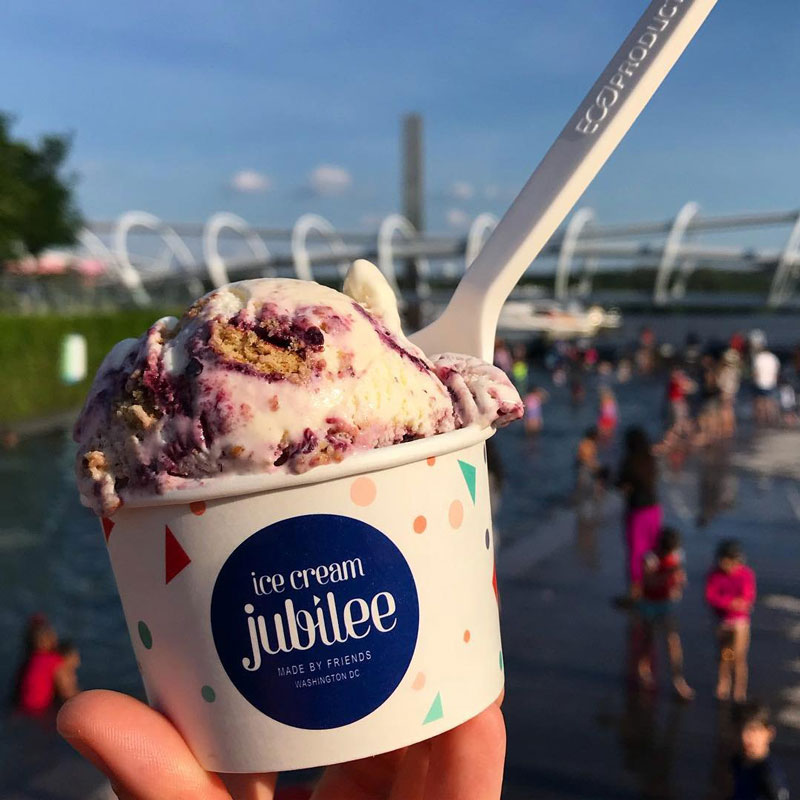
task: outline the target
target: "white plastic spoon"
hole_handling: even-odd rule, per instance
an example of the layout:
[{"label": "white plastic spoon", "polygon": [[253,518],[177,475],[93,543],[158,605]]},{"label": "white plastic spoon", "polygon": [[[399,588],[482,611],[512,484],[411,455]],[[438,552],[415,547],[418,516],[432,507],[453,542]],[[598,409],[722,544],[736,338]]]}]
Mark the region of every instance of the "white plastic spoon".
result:
[{"label": "white plastic spoon", "polygon": [[429,355],[451,351],[474,355],[491,362],[499,312],[515,285],[614,150],[716,4],[716,0],[657,0],[651,3],[525,185],[455,289],[452,299],[438,319],[409,338]]}]

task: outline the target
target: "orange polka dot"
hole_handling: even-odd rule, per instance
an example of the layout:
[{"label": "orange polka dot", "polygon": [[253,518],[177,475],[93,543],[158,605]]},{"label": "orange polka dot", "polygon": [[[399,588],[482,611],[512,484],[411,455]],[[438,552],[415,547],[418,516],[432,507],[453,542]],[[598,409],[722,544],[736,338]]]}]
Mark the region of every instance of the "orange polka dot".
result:
[{"label": "orange polka dot", "polygon": [[201,501],[198,501],[190,503],[190,509],[193,514],[199,516],[204,514],[206,510],[206,506],[205,502]]},{"label": "orange polka dot", "polygon": [[465,629],[463,636],[463,641],[468,644],[471,638],[471,632],[467,629],[466,631]]},{"label": "orange polka dot", "polygon": [[357,505],[362,507],[370,505],[374,501],[376,497],[377,490],[374,482],[369,478],[363,476],[358,478],[352,483],[350,491],[351,500]]},{"label": "orange polka dot", "polygon": [[457,529],[462,525],[464,517],[464,511],[463,504],[458,500],[454,500],[450,506],[448,514],[449,523],[453,528]]},{"label": "orange polka dot", "polygon": [[420,515],[415,518],[413,524],[413,528],[414,532],[419,534],[423,533],[426,529],[427,525],[427,521],[424,516]]},{"label": "orange polka dot", "polygon": [[412,684],[412,689],[417,690],[421,690],[425,686],[426,678],[423,672],[419,672],[416,676]]},{"label": "orange polka dot", "polygon": [[426,459],[428,465],[430,466],[434,466],[436,462],[436,457],[432,456]]}]

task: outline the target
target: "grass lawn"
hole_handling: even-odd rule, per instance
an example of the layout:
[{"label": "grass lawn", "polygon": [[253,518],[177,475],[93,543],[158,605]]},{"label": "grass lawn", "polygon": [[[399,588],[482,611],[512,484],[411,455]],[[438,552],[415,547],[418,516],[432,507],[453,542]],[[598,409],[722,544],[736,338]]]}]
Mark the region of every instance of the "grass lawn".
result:
[{"label": "grass lawn", "polygon": [[[104,357],[114,344],[124,338],[137,337],[159,317],[181,312],[175,309],[137,309],[114,312],[71,316],[49,315],[32,315],[28,316],[0,315],[0,363],[3,377],[0,389],[0,426],[79,408],[90,386],[92,377]],[[88,359],[88,377],[78,384],[66,385],[60,380],[59,369],[61,346],[64,336],[71,333],[80,333],[87,339]]]}]

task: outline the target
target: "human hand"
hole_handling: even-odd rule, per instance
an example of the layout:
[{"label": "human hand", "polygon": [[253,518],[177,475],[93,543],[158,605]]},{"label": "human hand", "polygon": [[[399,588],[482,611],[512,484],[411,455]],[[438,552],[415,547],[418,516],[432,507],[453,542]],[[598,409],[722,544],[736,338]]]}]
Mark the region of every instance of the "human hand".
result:
[{"label": "human hand", "polygon": [[[108,776],[120,800],[273,800],[277,773],[258,775],[225,775],[225,783],[219,775],[206,772],[197,762],[182,737],[165,716],[127,695],[101,689],[81,693],[63,706],[58,717],[58,731],[80,753]],[[495,703],[481,714],[456,728],[427,741],[383,755],[328,767],[312,796],[312,800],[499,800],[505,752],[505,728],[499,705]]]}]

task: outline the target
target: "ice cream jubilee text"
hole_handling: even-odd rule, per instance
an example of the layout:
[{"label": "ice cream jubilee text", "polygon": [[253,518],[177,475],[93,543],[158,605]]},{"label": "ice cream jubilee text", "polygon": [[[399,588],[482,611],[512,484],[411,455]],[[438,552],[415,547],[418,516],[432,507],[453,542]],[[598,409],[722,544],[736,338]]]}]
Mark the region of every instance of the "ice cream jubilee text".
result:
[{"label": "ice cream jubilee text", "polygon": [[242,657],[242,667],[251,672],[261,669],[262,654],[275,655],[281,652],[305,651],[319,643],[326,646],[362,639],[372,632],[387,633],[393,630],[397,623],[395,598],[390,591],[381,591],[366,597],[355,596],[341,604],[332,590],[324,587],[365,578],[365,571],[361,558],[355,558],[332,563],[306,567],[286,573],[251,574],[252,590],[256,597],[291,593],[293,597],[286,597],[281,610],[270,617],[256,613],[255,603],[249,602],[243,606],[252,654]]}]

